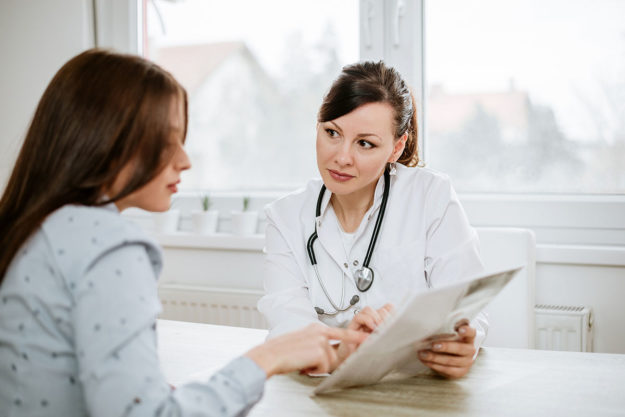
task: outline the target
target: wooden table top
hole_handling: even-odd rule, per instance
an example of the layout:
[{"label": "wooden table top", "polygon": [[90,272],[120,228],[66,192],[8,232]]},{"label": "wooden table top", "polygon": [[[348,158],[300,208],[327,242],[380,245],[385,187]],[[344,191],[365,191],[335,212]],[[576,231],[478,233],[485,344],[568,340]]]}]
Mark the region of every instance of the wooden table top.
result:
[{"label": "wooden table top", "polygon": [[[312,390],[322,379],[295,374],[275,376],[267,382],[263,399],[251,411],[250,416],[334,416],[338,417],[387,416],[610,416],[625,416],[625,355],[491,348],[483,348],[469,374],[458,380],[446,380],[429,373],[408,379],[386,381],[380,384],[350,389],[320,396],[312,396]],[[207,379],[210,374],[254,346],[263,342],[267,332],[262,330],[160,320],[158,325],[159,351],[164,372],[169,381],[174,384]]]}]

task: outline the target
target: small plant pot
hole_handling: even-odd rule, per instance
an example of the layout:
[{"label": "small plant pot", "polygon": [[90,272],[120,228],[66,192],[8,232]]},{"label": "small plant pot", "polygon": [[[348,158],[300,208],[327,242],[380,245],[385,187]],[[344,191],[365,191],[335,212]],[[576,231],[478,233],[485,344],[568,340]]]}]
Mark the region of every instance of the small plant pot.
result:
[{"label": "small plant pot", "polygon": [[203,234],[212,234],[216,233],[217,229],[218,221],[218,210],[211,210],[207,211],[192,211],[192,225],[194,233]]},{"label": "small plant pot", "polygon": [[171,209],[165,212],[160,212],[152,213],[154,223],[155,231],[162,234],[168,234],[177,232],[179,223],[180,213],[179,209]]},{"label": "small plant pot", "polygon": [[257,224],[258,218],[258,212],[254,211],[232,211],[232,232],[234,235],[241,236],[252,235],[256,233]]}]

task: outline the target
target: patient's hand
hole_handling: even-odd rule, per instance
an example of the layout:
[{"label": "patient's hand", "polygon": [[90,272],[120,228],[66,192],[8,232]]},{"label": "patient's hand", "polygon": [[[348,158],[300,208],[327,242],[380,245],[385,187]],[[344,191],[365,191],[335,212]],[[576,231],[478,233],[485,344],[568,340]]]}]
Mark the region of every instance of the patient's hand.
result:
[{"label": "patient's hand", "polygon": [[330,340],[340,340],[344,343],[358,345],[364,341],[368,335],[366,333],[349,329],[342,329],[329,327],[319,324],[312,324],[300,330],[285,334],[269,340],[244,354],[254,361],[264,370],[268,377],[277,374],[303,370],[313,373],[328,373],[336,367],[338,359],[336,349],[331,346]]},{"label": "patient's hand", "polygon": [[[394,306],[391,304],[387,304],[377,310],[367,306],[357,314],[354,317],[347,327],[347,329],[371,333],[394,312]],[[351,343],[344,341],[339,344],[337,353],[338,359],[336,366],[340,365],[348,356],[356,350],[360,343]]]},{"label": "patient's hand", "polygon": [[464,376],[470,369],[474,361],[476,350],[474,346],[474,341],[476,334],[476,329],[466,324],[464,324],[457,329],[458,337],[453,339],[439,340],[434,340],[430,349],[418,351],[418,356],[422,363],[442,376],[449,378],[458,378]]}]

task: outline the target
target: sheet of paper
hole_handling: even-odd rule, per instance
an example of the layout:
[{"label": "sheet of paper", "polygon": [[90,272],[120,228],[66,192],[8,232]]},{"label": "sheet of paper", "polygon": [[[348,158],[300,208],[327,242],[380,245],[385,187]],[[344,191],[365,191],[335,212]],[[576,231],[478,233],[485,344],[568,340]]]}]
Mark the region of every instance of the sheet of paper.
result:
[{"label": "sheet of paper", "polygon": [[455,327],[461,320],[472,320],[503,288],[522,267],[472,278],[446,287],[415,295],[397,310],[396,314],[376,329],[360,347],[336,370],[315,389],[315,394],[322,393],[348,387],[375,383],[390,373],[396,371],[414,374],[427,368],[416,359],[417,350],[430,347],[434,337],[452,338],[456,336]]}]

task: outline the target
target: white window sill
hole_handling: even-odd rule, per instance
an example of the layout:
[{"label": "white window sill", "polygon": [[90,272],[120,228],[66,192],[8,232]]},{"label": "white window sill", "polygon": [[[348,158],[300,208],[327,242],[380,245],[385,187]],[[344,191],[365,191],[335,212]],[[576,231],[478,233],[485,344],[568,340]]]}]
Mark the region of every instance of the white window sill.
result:
[{"label": "white window sill", "polygon": [[[613,246],[569,245],[538,244],[536,250],[536,262],[547,264],[590,265],[597,266],[608,266],[625,267],[625,247]],[[157,240],[164,248],[176,249],[225,250],[262,252],[264,247],[264,234],[258,234],[247,236],[236,236],[231,234],[221,233],[210,235],[202,235],[186,232],[179,232],[172,234],[158,234],[154,235]]]},{"label": "white window sill", "polygon": [[219,233],[208,235],[203,235],[187,232],[178,232],[171,234],[153,234],[159,244],[165,248],[188,249],[228,250],[247,251],[257,251],[262,252],[264,246],[265,238],[264,234],[258,234],[247,236],[237,236],[226,233]]},{"label": "white window sill", "polygon": [[561,264],[581,265],[608,266],[625,267],[625,247],[613,246],[566,245],[538,244],[536,252],[536,263]]}]

